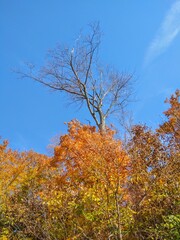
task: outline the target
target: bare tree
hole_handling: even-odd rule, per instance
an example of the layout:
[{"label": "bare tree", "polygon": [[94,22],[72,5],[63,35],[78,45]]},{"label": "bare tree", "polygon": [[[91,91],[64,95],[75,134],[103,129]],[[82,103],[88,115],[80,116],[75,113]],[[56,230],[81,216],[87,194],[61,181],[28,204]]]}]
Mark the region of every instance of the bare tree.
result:
[{"label": "bare tree", "polygon": [[98,56],[101,39],[102,34],[98,23],[90,25],[90,32],[85,35],[80,35],[76,40],[73,48],[59,46],[49,52],[48,57],[48,63],[37,72],[32,64],[28,65],[28,72],[19,71],[22,77],[30,78],[50,88],[58,91],[67,93],[73,102],[85,103],[91,115],[100,131],[104,131],[106,128],[106,119],[113,113],[121,111],[127,103],[132,93],[131,82],[132,84],[132,75],[128,74],[124,74],[117,71],[112,67],[107,66],[103,67],[99,64]]}]

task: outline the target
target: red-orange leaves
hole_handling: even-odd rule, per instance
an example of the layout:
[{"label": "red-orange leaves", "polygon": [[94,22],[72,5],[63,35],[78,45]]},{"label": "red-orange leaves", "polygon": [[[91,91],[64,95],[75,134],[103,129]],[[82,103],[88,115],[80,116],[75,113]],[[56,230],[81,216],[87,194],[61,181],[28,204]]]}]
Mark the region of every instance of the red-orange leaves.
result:
[{"label": "red-orange leaves", "polygon": [[66,180],[68,184],[73,177],[78,178],[85,182],[92,181],[92,176],[101,181],[105,181],[102,179],[105,178],[109,181],[114,178],[115,175],[122,176],[124,180],[126,173],[126,169],[128,162],[128,157],[122,149],[120,141],[114,140],[113,137],[114,132],[112,130],[108,130],[105,134],[100,134],[102,133],[96,131],[94,127],[83,125],[76,121],[72,121],[74,122],[69,123],[69,133],[60,139],[60,145],[55,148],[55,155],[51,165],[58,165],[61,170],[63,174],[67,176]]},{"label": "red-orange leaves", "polygon": [[[55,213],[59,222],[62,220],[59,217],[71,219],[70,223],[66,222],[70,226],[65,226],[71,236],[72,221],[76,223],[73,228],[73,232],[77,232],[79,239],[83,239],[83,233],[91,239],[100,239],[98,238],[107,239],[110,234],[115,240],[127,223],[126,219],[131,217],[127,213],[130,209],[125,209],[127,198],[127,189],[126,185],[128,176],[128,169],[129,159],[122,147],[121,142],[113,138],[114,132],[110,129],[102,133],[97,131],[94,127],[83,125],[76,121],[69,122],[68,134],[60,138],[60,144],[55,149],[55,154],[51,166],[55,169],[56,173],[51,179],[49,191],[46,198],[51,212]],[[65,213],[62,209],[67,209]],[[60,226],[64,229],[63,225]]]}]

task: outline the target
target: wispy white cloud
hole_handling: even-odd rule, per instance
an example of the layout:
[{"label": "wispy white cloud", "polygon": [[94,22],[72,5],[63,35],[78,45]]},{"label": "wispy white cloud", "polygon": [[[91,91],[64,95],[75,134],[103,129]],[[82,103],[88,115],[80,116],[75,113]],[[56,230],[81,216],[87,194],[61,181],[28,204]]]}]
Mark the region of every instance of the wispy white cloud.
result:
[{"label": "wispy white cloud", "polygon": [[165,17],[157,34],[151,43],[147,51],[145,58],[145,65],[147,65],[151,62],[168,48],[170,45],[180,32],[180,0],[178,0],[173,4]]}]

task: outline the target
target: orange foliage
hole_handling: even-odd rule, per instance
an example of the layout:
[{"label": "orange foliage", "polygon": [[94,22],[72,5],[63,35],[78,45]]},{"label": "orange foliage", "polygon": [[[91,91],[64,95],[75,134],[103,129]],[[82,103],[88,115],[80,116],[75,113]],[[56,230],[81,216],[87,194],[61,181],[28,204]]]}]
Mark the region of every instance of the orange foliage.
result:
[{"label": "orange foliage", "polygon": [[65,226],[61,225],[59,227],[62,232],[69,229],[69,236],[75,231],[79,237],[78,239],[82,239],[83,234],[95,239],[102,238],[106,239],[110,235],[116,239],[116,236],[121,236],[126,224],[125,219],[132,219],[126,213],[130,210],[125,210],[128,197],[126,184],[128,176],[128,169],[129,159],[122,147],[121,142],[113,138],[114,132],[109,129],[105,133],[97,132],[94,127],[83,125],[76,121],[73,121],[68,124],[69,129],[68,133],[60,138],[60,144],[55,149],[55,153],[51,163],[52,168],[56,171],[51,179],[47,192],[44,196],[45,201],[47,201],[50,211],[60,222],[68,216],[70,223],[67,220]]},{"label": "orange foliage", "polygon": [[100,132],[96,132],[95,127],[87,126],[86,125],[82,126],[79,122],[73,121],[69,123],[69,130],[68,134],[62,137],[61,136],[60,145],[55,148],[55,155],[52,161],[52,165],[58,165],[62,172],[63,172],[62,176],[66,183],[70,184],[70,179],[74,182],[75,178],[79,178],[84,183],[93,183],[93,177],[96,181],[98,180],[104,184],[107,184],[107,182],[112,182],[117,176],[121,176],[123,184],[127,176],[127,165],[129,160],[122,148],[120,141],[114,140],[113,137],[114,133],[112,130],[108,130],[105,134],[101,134]]},{"label": "orange foliage", "polygon": [[166,111],[164,113],[167,118],[167,121],[163,123],[160,127],[158,131],[163,134],[171,134],[175,137],[179,144],[180,144],[180,100],[180,90],[176,90],[175,94],[171,96],[171,98],[166,100],[165,102],[170,104],[170,108]]},{"label": "orange foliage", "polygon": [[131,137],[124,151],[121,141],[114,138],[115,132],[110,129],[102,132],[96,131],[95,127],[81,124],[77,121],[71,121],[68,125],[68,133],[60,138],[59,145],[54,148],[54,156],[50,158],[32,151],[21,153],[8,148],[8,142],[4,141],[0,146],[0,239],[6,240],[11,239],[48,240],[55,239],[64,240],[77,239],[81,240],[88,239],[97,239],[102,240],[106,239],[117,240],[166,239],[175,240],[180,238],[179,228],[180,216],[179,194],[180,190],[180,151],[179,147],[180,113],[179,90],[166,102],[170,103],[170,107],[165,113],[167,119],[155,132],[145,126],[137,125],[132,128]]}]

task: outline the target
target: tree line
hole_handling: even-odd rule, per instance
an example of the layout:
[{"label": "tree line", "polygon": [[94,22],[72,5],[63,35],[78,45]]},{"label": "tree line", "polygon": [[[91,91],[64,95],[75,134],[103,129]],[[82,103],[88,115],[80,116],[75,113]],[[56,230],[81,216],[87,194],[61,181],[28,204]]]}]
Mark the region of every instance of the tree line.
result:
[{"label": "tree line", "polygon": [[9,149],[7,140],[0,143],[0,239],[58,240],[79,239],[112,239],[116,240],[149,239],[170,239],[175,240],[180,238],[180,214],[179,210],[180,176],[179,172],[180,166],[179,146],[180,140],[180,113],[179,90],[167,101],[170,105],[169,109],[165,112],[166,120],[154,131],[143,125],[134,125],[131,130],[131,136],[125,147],[123,143],[114,137],[115,132],[107,127],[105,133],[91,126],[82,124],[77,121],[71,121],[68,125],[68,133],[60,137],[59,144],[55,147],[53,156],[49,157],[32,151],[28,152],[20,152]]}]

